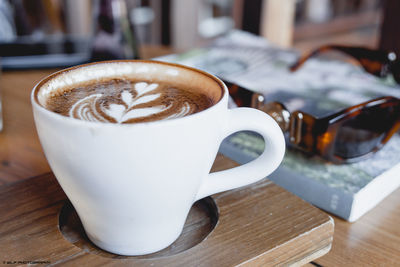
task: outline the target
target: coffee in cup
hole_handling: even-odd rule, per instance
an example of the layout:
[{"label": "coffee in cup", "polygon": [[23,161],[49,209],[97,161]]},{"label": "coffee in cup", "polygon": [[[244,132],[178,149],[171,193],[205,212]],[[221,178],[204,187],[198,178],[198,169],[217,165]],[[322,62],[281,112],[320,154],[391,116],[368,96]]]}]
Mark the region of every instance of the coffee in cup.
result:
[{"label": "coffee in cup", "polygon": [[172,119],[185,116],[202,111],[210,107],[218,101],[195,88],[182,87],[175,85],[171,82],[159,82],[152,80],[147,81],[121,78],[111,78],[98,81],[92,81],[70,87],[60,88],[58,92],[53,94],[46,99],[44,106],[49,110],[62,115],[82,120],[113,123],[128,123],[143,122]]}]

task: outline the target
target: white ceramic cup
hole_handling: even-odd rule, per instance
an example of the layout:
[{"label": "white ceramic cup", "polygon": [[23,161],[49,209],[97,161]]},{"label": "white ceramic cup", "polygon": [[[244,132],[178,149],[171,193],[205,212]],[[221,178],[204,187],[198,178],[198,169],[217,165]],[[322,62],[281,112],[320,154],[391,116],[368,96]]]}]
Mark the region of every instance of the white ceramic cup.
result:
[{"label": "white ceramic cup", "polygon": [[[176,240],[182,231],[188,212],[195,201],[215,193],[247,185],[263,178],[275,170],[283,159],[285,147],[284,138],[279,127],[273,119],[261,111],[248,108],[228,109],[228,92],[226,86],[217,78],[202,71],[178,65],[148,61],[114,61],[106,63],[96,63],[79,66],[58,72],[44,79],[33,89],[31,98],[37,131],[47,159],[59,183],[77,211],[88,237],[100,248],[120,255],[141,255],[155,252],[168,246]],[[125,124],[90,122],[59,115],[44,108],[41,104],[41,99],[59,87],[105,77],[133,76],[138,77],[152,77],[156,75],[160,79],[190,83],[209,88],[221,96],[216,104],[205,110],[182,118],[143,123]],[[259,133],[265,138],[266,148],[262,155],[250,163],[231,169],[209,174],[220,144],[225,137],[239,130],[251,130]]]}]

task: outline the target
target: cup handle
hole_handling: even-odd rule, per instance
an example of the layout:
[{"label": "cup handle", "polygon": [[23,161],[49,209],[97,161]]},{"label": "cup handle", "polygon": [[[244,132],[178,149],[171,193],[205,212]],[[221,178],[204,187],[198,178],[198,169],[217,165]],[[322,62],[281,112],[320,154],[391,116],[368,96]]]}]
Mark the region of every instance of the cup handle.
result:
[{"label": "cup handle", "polygon": [[285,152],[285,142],[283,134],[277,123],[267,114],[258,110],[250,108],[237,108],[228,110],[228,122],[225,133],[225,137],[237,131],[248,130],[257,132],[263,136],[265,143],[265,150],[259,157],[252,161],[243,165],[227,170],[211,173],[204,179],[196,196],[195,201],[210,195],[250,184],[260,180],[270,174],[278,167],[282,160]]}]

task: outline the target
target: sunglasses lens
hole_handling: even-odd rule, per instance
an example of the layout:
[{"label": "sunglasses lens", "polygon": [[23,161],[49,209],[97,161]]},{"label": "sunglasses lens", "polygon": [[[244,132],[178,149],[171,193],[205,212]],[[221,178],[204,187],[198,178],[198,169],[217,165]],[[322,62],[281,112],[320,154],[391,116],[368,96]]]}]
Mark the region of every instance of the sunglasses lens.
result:
[{"label": "sunglasses lens", "polygon": [[376,106],[363,109],[360,114],[344,122],[338,130],[334,145],[334,154],[342,158],[347,159],[359,157],[369,153],[379,146],[389,130],[390,130],[399,118],[399,105],[388,105],[384,107],[380,106]]}]

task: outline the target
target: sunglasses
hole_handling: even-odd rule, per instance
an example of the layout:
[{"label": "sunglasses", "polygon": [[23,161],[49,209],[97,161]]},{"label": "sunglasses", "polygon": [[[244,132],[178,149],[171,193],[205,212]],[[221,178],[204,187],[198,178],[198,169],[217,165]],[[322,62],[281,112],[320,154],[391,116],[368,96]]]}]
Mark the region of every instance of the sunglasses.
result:
[{"label": "sunglasses", "polygon": [[303,56],[294,64],[290,68],[291,72],[296,70],[303,65],[305,61],[310,58],[318,55],[324,52],[333,51],[338,51],[343,53],[353,58],[358,61],[365,71],[377,77],[383,78],[391,74],[396,82],[400,85],[400,60],[394,52],[388,52],[380,50],[375,50],[367,48],[361,47],[356,47],[336,45],[326,45],[318,48],[310,53]]},{"label": "sunglasses", "polygon": [[225,82],[235,103],[239,106],[251,106],[267,113],[276,121],[281,128],[283,132],[288,134],[289,142],[294,147],[313,155],[317,155],[333,163],[352,163],[363,159],[369,156],[381,148],[400,128],[400,99],[390,96],[377,98],[342,110],[333,114],[324,117],[318,118],[310,114],[300,111],[290,112],[281,102],[266,102],[262,94],[254,93],[233,83]]},{"label": "sunglasses", "polygon": [[381,148],[400,128],[400,99],[391,96],[377,98],[345,109],[325,117],[317,118],[307,113],[300,111],[295,111],[290,113],[282,103],[276,102],[265,103],[263,95],[258,94],[254,94],[252,98],[252,106],[265,112],[275,119],[283,131],[289,133],[289,140],[292,145],[308,153],[318,155],[325,159],[334,163],[351,163],[364,159]]}]

